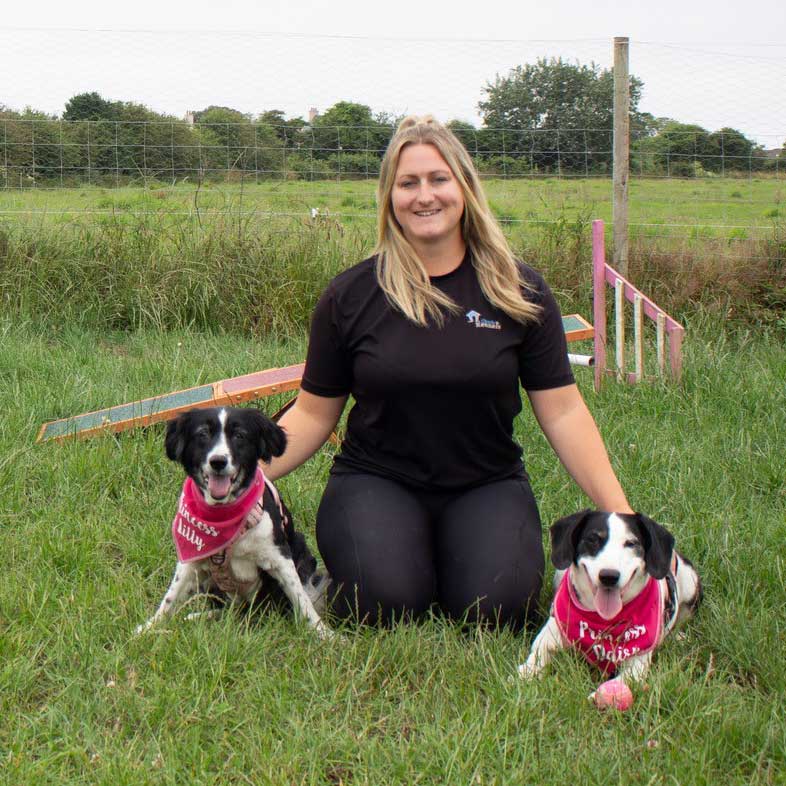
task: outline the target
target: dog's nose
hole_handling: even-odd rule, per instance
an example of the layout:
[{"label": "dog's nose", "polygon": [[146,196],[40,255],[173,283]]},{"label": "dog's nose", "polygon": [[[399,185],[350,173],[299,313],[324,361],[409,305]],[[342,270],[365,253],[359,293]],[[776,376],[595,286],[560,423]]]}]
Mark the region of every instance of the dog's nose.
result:
[{"label": "dog's nose", "polygon": [[608,569],[604,569],[599,572],[599,579],[601,584],[605,587],[614,587],[618,583],[620,576],[620,572],[615,570]]},{"label": "dog's nose", "polygon": [[212,469],[218,472],[223,471],[226,467],[228,463],[228,459],[224,456],[215,456],[209,459],[209,463]]}]

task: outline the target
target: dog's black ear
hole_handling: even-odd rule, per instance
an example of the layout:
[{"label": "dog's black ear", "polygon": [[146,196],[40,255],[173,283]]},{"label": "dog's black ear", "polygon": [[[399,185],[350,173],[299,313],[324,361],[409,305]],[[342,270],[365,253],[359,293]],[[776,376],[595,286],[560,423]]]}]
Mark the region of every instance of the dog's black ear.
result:
[{"label": "dog's black ear", "polygon": [[256,412],[256,426],[258,430],[258,455],[261,460],[267,464],[273,456],[280,456],[285,452],[287,441],[286,435],[282,428],[261,412],[257,410],[251,410]]},{"label": "dog's black ear", "polygon": [[637,513],[636,518],[644,537],[645,564],[648,574],[657,579],[663,579],[669,571],[671,565],[673,554],[674,538],[666,528],[641,513]]},{"label": "dog's black ear", "polygon": [[591,512],[589,508],[579,512],[560,519],[553,524],[550,529],[551,543],[551,556],[552,562],[557,569],[567,569],[575,558],[576,550],[585,521]]},{"label": "dog's black ear", "polygon": [[187,413],[185,413],[168,422],[165,438],[165,448],[167,457],[173,461],[180,461],[182,457],[185,444],[185,424]]}]

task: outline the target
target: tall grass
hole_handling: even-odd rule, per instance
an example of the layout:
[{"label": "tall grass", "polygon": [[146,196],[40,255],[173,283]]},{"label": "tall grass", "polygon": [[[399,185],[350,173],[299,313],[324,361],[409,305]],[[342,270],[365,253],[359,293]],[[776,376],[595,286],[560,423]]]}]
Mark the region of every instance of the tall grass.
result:
[{"label": "tall grass", "polygon": [[0,300],[8,312],[49,323],[60,322],[110,329],[193,329],[261,334],[291,334],[302,330],[324,285],[337,271],[362,257],[364,241],[357,232],[347,232],[334,222],[301,223],[284,230],[254,225],[246,218],[229,215],[202,225],[194,218],[177,218],[155,214],[128,217],[111,217],[94,224],[15,226],[2,232],[0,253],[3,275],[0,284]]},{"label": "tall grass", "polygon": [[[786,399],[786,346],[771,330],[717,331],[715,320],[694,313],[689,319],[683,384],[608,385],[596,396],[586,369],[576,371],[632,503],[669,526],[704,578],[707,598],[697,618],[659,650],[652,673],[628,714],[601,714],[585,700],[600,678],[567,652],[558,658],[542,681],[527,686],[511,679],[533,635],[462,630],[439,620],[387,630],[345,631],[343,640],[323,644],[288,618],[227,616],[217,621],[185,622],[182,614],[153,634],[133,639],[133,627],[148,616],[168,584],[174,555],[169,529],[181,472],[163,457],[161,427],[79,442],[33,445],[40,421],[302,358],[303,341],[276,343],[194,330],[129,332],[0,319],[0,385],[5,394],[0,429],[0,541],[5,561],[0,603],[0,783],[25,785],[254,784],[774,784],[786,782],[786,565],[786,488],[783,471]],[[528,413],[515,423],[545,522],[587,504],[555,459]],[[334,449],[329,447],[280,483],[296,519],[314,547],[313,521]]]},{"label": "tall grass", "polygon": [[[313,220],[256,212],[257,193],[244,196],[251,206],[231,196],[219,211],[203,214],[196,202],[186,211],[175,210],[168,202],[185,198],[184,194],[163,192],[159,207],[136,211],[140,199],[151,200],[146,191],[128,197],[137,201],[126,210],[95,216],[89,221],[42,215],[37,221],[6,221],[0,225],[0,302],[5,312],[55,325],[60,321],[110,329],[193,329],[238,332],[250,335],[294,335],[304,330],[318,295],[331,276],[367,255],[374,244],[373,221],[348,214],[338,219],[327,211]],[[746,239],[731,239],[713,234],[690,239],[633,235],[629,267],[633,281],[671,313],[688,314],[696,305],[749,322],[766,322],[786,329],[782,314],[786,303],[786,227],[776,221],[771,232]],[[522,215],[510,183],[509,190],[491,201],[517,253],[544,273],[566,309],[591,313],[590,225],[595,205],[551,205],[535,199],[536,213]],[[362,200],[364,212],[370,209],[367,184],[342,184],[345,201]],[[277,196],[279,208],[289,198],[305,216],[304,193],[285,191]],[[524,195],[528,184],[514,184]]]}]

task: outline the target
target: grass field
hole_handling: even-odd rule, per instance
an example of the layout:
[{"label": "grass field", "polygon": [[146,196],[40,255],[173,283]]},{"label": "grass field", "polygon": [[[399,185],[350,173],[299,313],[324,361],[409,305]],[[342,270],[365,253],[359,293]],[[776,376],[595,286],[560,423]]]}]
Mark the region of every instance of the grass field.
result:
[{"label": "grass field", "polygon": [[[375,243],[373,182],[367,181],[313,182],[292,181],[194,186],[188,183],[169,187],[104,189],[96,187],[0,192],[0,304],[17,317],[115,329],[180,329],[186,327],[264,335],[299,332],[308,319],[319,292],[332,275],[369,253]],[[634,180],[632,181],[630,276],[640,288],[677,316],[700,305],[728,318],[786,326],[786,227],[783,179]],[[490,202],[518,256],[541,269],[567,309],[587,312],[591,308],[590,225],[593,218],[611,218],[610,181],[597,179],[487,180]],[[607,246],[611,254],[611,227],[607,222]]]},{"label": "grass field", "polygon": [[[153,610],[169,580],[174,557],[169,528],[181,474],[163,455],[161,427],[81,442],[33,445],[39,423],[46,420],[303,358],[304,341],[294,336],[281,344],[199,331],[114,331],[5,319],[0,320],[0,386],[5,395],[0,432],[0,534],[7,567],[0,591],[0,782],[7,784],[451,784],[767,784],[786,783],[786,603],[784,445],[786,434],[786,347],[774,332],[722,331],[697,315],[689,321],[683,384],[608,385],[595,395],[586,368],[576,371],[632,503],[669,526],[705,578],[706,600],[697,619],[659,651],[646,689],[637,691],[630,713],[602,715],[585,700],[599,678],[567,653],[558,658],[543,681],[529,686],[511,679],[532,635],[465,631],[437,620],[385,631],[345,631],[343,639],[324,644],[289,619],[227,616],[217,621],[185,622],[182,615],[155,633],[133,639],[132,630]],[[526,413],[516,423],[545,523],[585,504]],[[332,455],[327,448],[280,484],[312,546],[315,511]]]},{"label": "grass field", "polygon": [[[654,670],[629,714],[601,714],[585,701],[599,677],[565,652],[542,681],[529,686],[512,679],[534,633],[466,631],[437,619],[391,630],[344,631],[343,639],[324,644],[289,619],[277,617],[187,622],[182,617],[139,639],[131,631],[151,613],[169,581],[174,556],[169,529],[181,476],[163,455],[161,427],[63,444],[33,444],[41,422],[304,359],[307,320],[323,284],[373,245],[373,186],[370,182],[257,184],[112,190],[96,188],[0,192],[0,486],[0,543],[8,562],[0,590],[0,784],[16,785],[261,784],[786,784],[786,485],[783,462],[786,427],[786,244],[783,180],[716,179],[632,182],[634,234],[631,263],[636,283],[685,322],[687,333],[682,383],[608,384],[596,395],[587,368],[575,371],[632,504],[670,527],[705,579],[706,600],[697,619],[659,651]],[[589,220],[610,217],[608,180],[567,180],[488,181],[490,200],[517,252],[543,270],[564,310],[590,314]],[[515,423],[545,525],[587,504],[526,412]],[[330,446],[279,484],[313,548],[316,509],[333,455]],[[283,400],[267,399],[262,406],[271,413]]]},{"label": "grass field", "polygon": [[[174,216],[199,212],[206,221],[212,215],[225,213],[307,217],[312,207],[326,211],[346,224],[368,225],[375,218],[375,181],[254,181],[253,176],[243,183],[204,184],[182,183],[173,186],[157,183],[147,188],[133,187],[109,188],[87,185],[80,188],[44,188],[0,191],[0,217],[69,223],[78,218],[96,220],[104,216],[140,213],[168,213]],[[786,217],[786,178],[747,178],[645,179],[631,178],[629,218],[633,234],[650,238],[743,240],[771,229],[774,222]],[[605,178],[560,178],[502,179],[488,176],[484,181],[491,204],[500,220],[519,225],[525,233],[563,216],[585,215],[611,221],[611,181]]]}]

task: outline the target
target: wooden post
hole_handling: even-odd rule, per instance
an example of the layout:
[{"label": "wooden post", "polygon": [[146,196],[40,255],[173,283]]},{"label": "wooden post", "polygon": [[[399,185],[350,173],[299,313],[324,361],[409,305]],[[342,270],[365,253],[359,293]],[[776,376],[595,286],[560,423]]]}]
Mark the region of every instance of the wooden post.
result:
[{"label": "wooden post", "polygon": [[614,37],[614,88],[613,175],[613,266],[623,277],[628,278],[628,190],[629,168],[629,39],[625,37]]},{"label": "wooden post", "polygon": [[666,316],[662,313],[658,313],[656,323],[656,335],[657,359],[658,373],[661,377],[665,375],[665,361],[666,351],[665,346],[666,324]]},{"label": "wooden post", "polygon": [[643,303],[641,295],[635,293],[633,302],[634,304],[634,343],[635,381],[640,383],[644,377],[644,334],[643,311]]},{"label": "wooden post", "polygon": [[622,381],[625,377],[625,287],[623,280],[617,277],[614,284],[615,294],[615,361],[618,380]]}]

